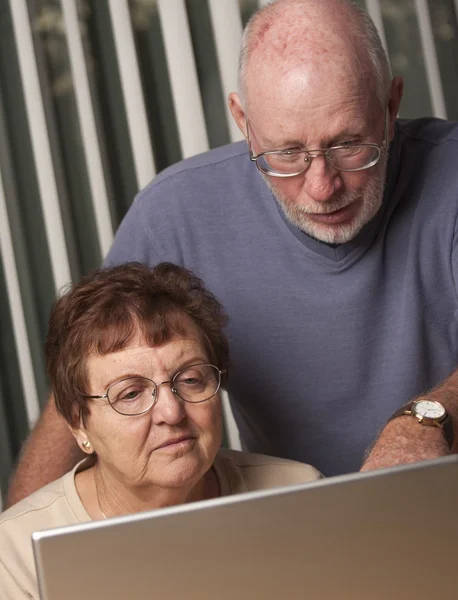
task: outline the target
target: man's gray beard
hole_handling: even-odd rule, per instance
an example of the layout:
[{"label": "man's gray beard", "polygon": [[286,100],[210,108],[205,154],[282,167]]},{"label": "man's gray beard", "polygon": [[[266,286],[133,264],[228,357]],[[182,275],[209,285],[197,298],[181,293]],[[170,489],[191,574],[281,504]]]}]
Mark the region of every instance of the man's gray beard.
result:
[{"label": "man's gray beard", "polygon": [[[312,210],[303,206],[298,205],[287,198],[276,187],[272,177],[264,176],[265,181],[272,191],[276,199],[288,220],[308,235],[320,241],[330,244],[342,244],[353,240],[364,226],[375,217],[382,206],[385,181],[386,164],[383,168],[383,176],[372,177],[363,189],[344,193],[339,196],[337,200],[332,200],[328,202],[315,203],[316,210]],[[345,207],[362,197],[363,198],[360,211],[350,223],[339,225],[328,225],[316,222],[309,217],[309,213],[330,213]]]}]

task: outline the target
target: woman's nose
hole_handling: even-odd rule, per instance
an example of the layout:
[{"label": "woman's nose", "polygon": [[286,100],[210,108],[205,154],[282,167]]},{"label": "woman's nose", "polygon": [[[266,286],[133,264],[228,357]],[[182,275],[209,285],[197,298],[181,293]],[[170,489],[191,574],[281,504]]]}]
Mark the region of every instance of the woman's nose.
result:
[{"label": "woman's nose", "polygon": [[157,424],[165,421],[168,424],[176,424],[182,421],[186,413],[184,403],[178,395],[173,391],[173,385],[171,381],[167,381],[157,385],[157,395],[155,403],[152,410],[152,414],[153,422]]}]

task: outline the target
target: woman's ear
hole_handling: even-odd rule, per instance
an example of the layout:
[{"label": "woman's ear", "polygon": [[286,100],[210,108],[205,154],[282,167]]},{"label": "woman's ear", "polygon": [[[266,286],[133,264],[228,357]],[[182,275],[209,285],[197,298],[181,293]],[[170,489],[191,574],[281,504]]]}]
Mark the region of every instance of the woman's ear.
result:
[{"label": "woman's ear", "polygon": [[85,427],[81,417],[80,417],[78,426],[67,425],[68,426],[78,445],[84,453],[89,454],[93,454],[95,451],[92,445]]}]

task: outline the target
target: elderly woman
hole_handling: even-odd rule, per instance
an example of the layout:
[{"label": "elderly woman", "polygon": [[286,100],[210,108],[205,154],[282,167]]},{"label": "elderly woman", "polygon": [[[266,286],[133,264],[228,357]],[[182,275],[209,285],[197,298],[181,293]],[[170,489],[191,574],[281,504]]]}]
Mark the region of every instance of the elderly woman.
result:
[{"label": "elderly woman", "polygon": [[309,466],[285,460],[221,449],[223,425],[220,392],[227,379],[229,365],[228,344],[222,329],[226,318],[219,303],[191,272],[165,262],[152,269],[134,263],[99,271],[76,284],[56,302],[51,314],[46,345],[47,367],[58,410],[69,426],[79,446],[87,456],[74,470],[7,510],[0,518],[0,587],[2,600],[38,597],[30,534],[38,530],[116,516],[287,484],[310,481],[319,477],[318,471]]}]

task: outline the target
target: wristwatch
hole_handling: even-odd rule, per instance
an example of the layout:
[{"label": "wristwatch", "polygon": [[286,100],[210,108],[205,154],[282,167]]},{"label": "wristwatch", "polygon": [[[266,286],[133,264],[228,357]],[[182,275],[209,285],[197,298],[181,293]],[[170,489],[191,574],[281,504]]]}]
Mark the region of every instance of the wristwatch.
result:
[{"label": "wristwatch", "polygon": [[452,448],[454,440],[454,433],[452,419],[447,413],[443,405],[437,401],[433,400],[418,400],[410,402],[399,409],[391,416],[388,422],[395,418],[405,415],[415,417],[420,424],[428,426],[436,426],[441,428],[450,449]]}]

